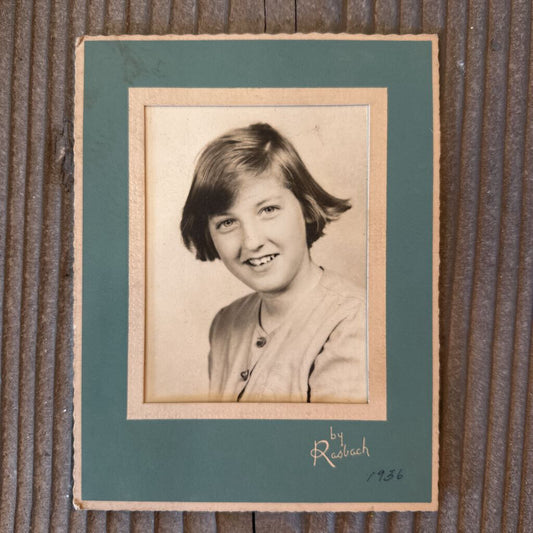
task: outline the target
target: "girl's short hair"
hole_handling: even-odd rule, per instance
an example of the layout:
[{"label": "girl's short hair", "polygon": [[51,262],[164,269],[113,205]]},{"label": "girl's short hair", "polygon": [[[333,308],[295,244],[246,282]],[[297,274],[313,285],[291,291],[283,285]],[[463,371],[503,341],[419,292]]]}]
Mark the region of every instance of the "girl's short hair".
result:
[{"label": "girl's short hair", "polygon": [[306,235],[308,247],[324,234],[325,225],[335,219],[352,207],[348,200],[338,198],[325,191],[312,177],[293,145],[276,130],[266,123],[257,123],[246,127],[234,129],[213,140],[202,150],[195,168],[193,180],[183,211],[181,230],[183,240],[187,248],[196,253],[196,258],[203,261],[220,258],[209,233],[209,218],[223,213],[233,205],[239,189],[239,178],[245,175],[260,178],[264,173],[279,176],[300,202],[306,223]]}]

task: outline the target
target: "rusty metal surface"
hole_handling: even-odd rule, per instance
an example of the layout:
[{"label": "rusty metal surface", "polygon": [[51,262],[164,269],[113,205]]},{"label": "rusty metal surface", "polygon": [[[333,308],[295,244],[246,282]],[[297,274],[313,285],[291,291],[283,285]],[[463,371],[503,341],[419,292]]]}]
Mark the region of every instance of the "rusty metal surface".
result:
[{"label": "rusty metal surface", "polygon": [[[530,363],[533,298],[533,87],[531,80],[531,0],[176,0],[1,0],[0,7],[0,319],[1,338],[0,429],[0,531],[225,532],[330,532],[531,531],[533,520],[533,367]],[[73,197],[72,182],[73,58],[75,37],[84,34],[140,34],[245,32],[264,32],[439,33],[440,40],[442,158],[441,163],[441,213],[440,334],[441,344],[440,511],[436,513],[279,514],[275,513],[134,513],[73,511],[71,503],[72,430],[72,283]]]}]

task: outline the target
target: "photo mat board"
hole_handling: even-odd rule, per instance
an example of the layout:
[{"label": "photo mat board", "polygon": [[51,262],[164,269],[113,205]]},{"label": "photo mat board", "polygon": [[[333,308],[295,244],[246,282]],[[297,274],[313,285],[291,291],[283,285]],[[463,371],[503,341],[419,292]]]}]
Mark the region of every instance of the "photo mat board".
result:
[{"label": "photo mat board", "polygon": [[[437,37],[429,36],[271,35],[86,37],[80,40],[76,56],[75,162],[75,427],[74,503],[79,509],[368,511],[368,510],[433,510],[437,505],[438,434],[438,185],[439,131]],[[242,119],[274,122],[304,154],[306,142],[304,133],[333,119],[317,116],[329,106],[334,114],[343,105],[349,113],[333,118],[353,132],[362,108],[368,113],[367,213],[360,228],[353,222],[355,242],[363,227],[367,259],[347,273],[363,280],[367,296],[369,399],[367,404],[288,404],[288,403],[204,402],[204,397],[186,399],[173,392],[171,380],[153,380],[154,361],[147,349],[150,338],[158,344],[161,328],[150,326],[150,301],[162,301],[150,284],[150,256],[155,237],[164,234],[157,218],[151,223],[150,187],[162,181],[148,178],[166,165],[155,156],[165,137],[175,138],[176,126],[162,127],[167,118],[188,125],[199,151],[207,136],[207,108],[217,108],[219,129],[238,127],[236,108],[241,107]],[[177,232],[167,231],[163,244],[179,244],[180,206],[160,208],[156,199],[170,195],[172,187],[156,197],[155,212],[169,213]],[[172,258],[155,256],[154,265],[169,264],[159,280],[172,278]],[[305,132],[288,131],[299,115]]]}]

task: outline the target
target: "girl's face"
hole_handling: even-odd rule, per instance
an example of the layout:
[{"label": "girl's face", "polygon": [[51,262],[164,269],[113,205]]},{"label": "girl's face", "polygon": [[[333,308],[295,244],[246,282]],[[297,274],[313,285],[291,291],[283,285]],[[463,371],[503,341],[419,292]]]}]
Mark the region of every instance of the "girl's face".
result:
[{"label": "girl's face", "polygon": [[209,231],[216,249],[221,259],[230,272],[252,289],[260,293],[273,295],[285,292],[295,285],[308,270],[310,258],[306,240],[306,224],[300,203],[291,191],[287,189],[278,177],[268,175],[259,177],[244,177],[240,179],[240,188],[234,203],[226,213],[209,217]]}]

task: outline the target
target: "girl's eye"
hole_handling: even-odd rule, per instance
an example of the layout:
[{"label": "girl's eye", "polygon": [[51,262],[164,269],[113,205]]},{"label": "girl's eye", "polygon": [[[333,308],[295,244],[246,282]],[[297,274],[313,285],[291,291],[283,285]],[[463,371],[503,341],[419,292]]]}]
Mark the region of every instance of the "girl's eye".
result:
[{"label": "girl's eye", "polygon": [[267,215],[272,215],[278,211],[279,211],[279,207],[274,205],[270,205],[272,206],[267,206],[262,209],[262,213],[266,214]]},{"label": "girl's eye", "polygon": [[217,230],[226,231],[232,228],[235,223],[235,219],[224,219],[216,224],[216,228]]}]

